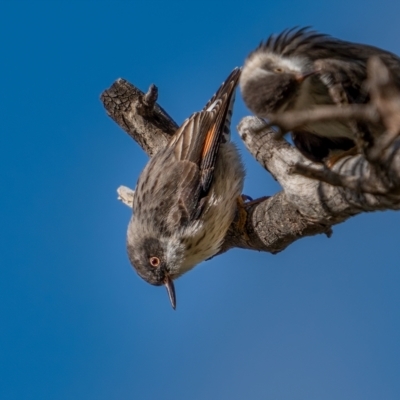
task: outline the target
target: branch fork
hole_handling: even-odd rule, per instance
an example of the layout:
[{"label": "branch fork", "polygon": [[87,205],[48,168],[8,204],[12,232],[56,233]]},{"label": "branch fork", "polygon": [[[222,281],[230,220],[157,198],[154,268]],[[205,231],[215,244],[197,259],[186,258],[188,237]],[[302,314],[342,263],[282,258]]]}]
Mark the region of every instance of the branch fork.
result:
[{"label": "branch fork", "polygon": [[[332,226],[362,212],[391,209],[396,211],[400,208],[400,94],[393,84],[389,71],[379,59],[372,59],[369,64],[368,81],[371,102],[366,105],[325,106],[306,113],[293,112],[283,114],[267,123],[258,117],[244,117],[237,128],[244,145],[253,156],[279,183],[283,190],[269,197],[244,204],[247,212],[247,220],[243,232],[238,232],[235,220],[231,225],[220,253],[236,247],[273,253],[278,253],[300,238],[323,233],[330,237]],[[372,147],[367,143],[365,153],[342,158],[330,169],[320,164],[313,163],[305,158],[269,125],[279,123],[287,131],[308,121],[321,121],[330,119],[369,121],[382,121],[387,130],[373,142]],[[165,146],[178,127],[166,111],[157,104],[158,89],[153,84],[145,94],[125,80],[119,78],[100,97],[108,115],[151,156]],[[118,199],[131,208],[133,189],[122,186],[118,190]]]}]

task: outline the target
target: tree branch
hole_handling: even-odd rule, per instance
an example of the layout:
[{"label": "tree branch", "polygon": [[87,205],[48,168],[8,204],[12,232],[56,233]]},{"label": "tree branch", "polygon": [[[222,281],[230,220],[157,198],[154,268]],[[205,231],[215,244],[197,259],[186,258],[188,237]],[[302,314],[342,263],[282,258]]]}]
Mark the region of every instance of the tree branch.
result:
[{"label": "tree branch", "polygon": [[[303,237],[324,233],[330,236],[332,226],[362,212],[390,209],[396,210],[400,208],[400,143],[393,136],[378,169],[374,167],[361,155],[341,159],[329,170],[304,158],[298,151],[282,138],[277,138],[276,132],[269,128],[263,120],[256,117],[245,117],[238,126],[239,134],[247,148],[256,159],[282,185],[283,191],[259,202],[251,202],[247,207],[248,216],[244,234],[236,229],[236,221],[231,225],[220,253],[224,252],[234,247],[277,253],[283,250],[293,242]],[[123,129],[151,156],[164,146],[177,128],[176,124],[166,112],[156,103],[157,89],[153,84],[146,95],[124,79],[118,79],[111,87],[102,93],[101,99],[108,114]],[[329,111],[322,110],[322,119],[333,118],[369,118],[376,120],[376,109],[382,119],[380,107],[367,105],[365,109],[359,107],[340,110],[341,115],[336,115],[339,109],[331,109],[334,115],[329,115]],[[131,207],[132,189],[120,187],[118,191],[120,200]],[[392,133],[395,118],[393,113],[383,116],[392,123]],[[319,117],[314,115],[296,115],[300,120]],[[390,110],[393,111],[393,105],[400,97],[394,96]],[[382,97],[375,94],[371,97],[379,98],[382,104]],[[293,118],[288,125],[295,123]]]},{"label": "tree branch", "polygon": [[159,149],[165,147],[170,137],[176,130],[178,126],[172,119],[156,102],[158,95],[158,90],[155,85],[151,85],[147,93],[145,94],[127,81],[123,79],[119,79],[113,83],[111,87],[103,92],[100,98],[109,116],[138,143],[149,156],[153,156]]}]

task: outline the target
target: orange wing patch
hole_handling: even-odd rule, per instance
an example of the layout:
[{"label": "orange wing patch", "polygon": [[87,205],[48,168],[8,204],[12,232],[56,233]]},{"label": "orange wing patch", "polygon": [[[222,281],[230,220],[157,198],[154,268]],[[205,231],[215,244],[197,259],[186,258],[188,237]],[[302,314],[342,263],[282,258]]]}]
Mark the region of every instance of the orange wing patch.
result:
[{"label": "orange wing patch", "polygon": [[202,152],[202,159],[206,156],[213,147],[215,142],[215,136],[218,132],[216,128],[216,124],[214,123],[210,130],[207,133]]}]

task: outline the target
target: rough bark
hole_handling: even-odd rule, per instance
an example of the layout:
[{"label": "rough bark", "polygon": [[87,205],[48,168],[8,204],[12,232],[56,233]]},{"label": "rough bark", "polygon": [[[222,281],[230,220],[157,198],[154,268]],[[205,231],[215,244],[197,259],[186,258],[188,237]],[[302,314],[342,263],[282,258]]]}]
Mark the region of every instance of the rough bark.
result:
[{"label": "rough bark", "polygon": [[[283,190],[268,198],[247,204],[248,216],[244,233],[237,230],[235,220],[226,236],[221,253],[235,247],[275,253],[280,252],[299,238],[324,233],[330,235],[332,226],[362,212],[400,208],[400,143],[397,139],[400,129],[400,94],[395,90],[384,66],[374,59],[370,68],[371,103],[363,109],[358,106],[341,109],[334,107],[300,115],[288,115],[287,126],[296,126],[296,118],[303,123],[305,119],[358,119],[375,120],[380,117],[387,129],[377,142],[374,161],[362,154],[342,158],[330,169],[307,160],[284,139],[279,137],[264,121],[256,117],[245,117],[238,126],[238,132],[248,150],[256,159],[280,184]],[[172,119],[157,103],[157,89],[153,84],[145,94],[123,79],[118,79],[111,87],[103,92],[101,99],[108,114],[123,129],[151,156],[164,146],[178,127]],[[121,186],[118,190],[119,198],[129,206],[132,190]]]},{"label": "rough bark", "polygon": [[153,156],[159,149],[164,147],[168,141],[170,136],[175,132],[178,126],[166,112],[156,103],[158,94],[158,90],[155,85],[151,85],[147,93],[144,93],[124,79],[118,79],[113,83],[111,87],[103,92],[101,96],[101,100],[109,116],[137,142],[149,156]]}]

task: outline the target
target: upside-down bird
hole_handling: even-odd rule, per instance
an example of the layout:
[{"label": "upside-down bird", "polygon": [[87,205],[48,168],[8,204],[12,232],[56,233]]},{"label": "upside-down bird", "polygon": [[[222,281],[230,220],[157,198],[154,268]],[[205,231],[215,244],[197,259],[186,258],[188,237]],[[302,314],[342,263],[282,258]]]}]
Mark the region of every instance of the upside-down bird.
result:
[{"label": "upside-down bird", "polygon": [[186,120],[173,136],[167,147],[159,151],[148,163],[139,177],[133,199],[133,214],[128,227],[127,238],[127,248],[129,259],[139,276],[149,283],[155,285],[165,285],[173,308],[177,305],[173,280],[190,270],[197,264],[215,255],[220,249],[225,236],[237,210],[237,203],[242,191],[245,173],[238,150],[230,140],[230,124],[236,88],[240,74],[240,69],[235,68],[216,93],[201,111],[193,114]]},{"label": "upside-down bird", "polygon": [[[389,52],[373,46],[348,42],[304,28],[300,29],[294,28],[271,36],[247,57],[240,79],[240,87],[244,101],[249,109],[258,116],[267,118],[288,111],[300,111],[309,110],[321,105],[363,104],[369,101],[368,91],[365,86],[367,61],[373,56],[378,56],[392,73],[396,84],[400,85],[400,58]],[[291,133],[294,144],[304,156],[315,162],[323,162],[329,156],[338,157],[341,152],[353,150],[358,135],[370,138],[381,133],[384,128],[381,124],[363,123],[353,124],[345,121],[333,120],[332,121],[314,122],[295,128]]]}]

